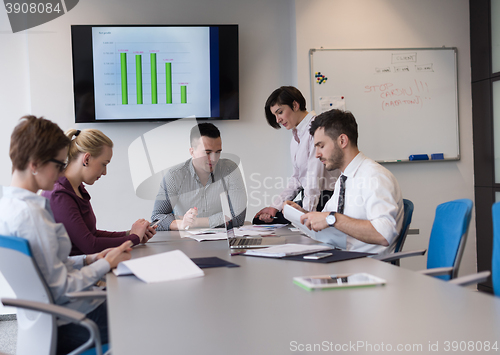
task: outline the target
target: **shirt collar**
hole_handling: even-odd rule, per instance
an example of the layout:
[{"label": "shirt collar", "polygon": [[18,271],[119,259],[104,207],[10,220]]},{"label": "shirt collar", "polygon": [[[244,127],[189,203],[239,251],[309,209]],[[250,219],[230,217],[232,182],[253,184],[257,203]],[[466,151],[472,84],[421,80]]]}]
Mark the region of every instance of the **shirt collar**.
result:
[{"label": "shirt collar", "polygon": [[47,208],[49,202],[46,198],[42,196],[25,189],[17,187],[9,186],[3,186],[3,196],[7,197],[16,198],[24,201],[28,201],[32,203],[36,204],[43,208]]},{"label": "shirt collar", "polygon": [[306,133],[308,133],[307,130],[309,129],[311,121],[316,115],[314,111],[311,111],[306,115],[302,121],[298,124],[296,128],[298,136],[301,137]]},{"label": "shirt collar", "polygon": [[[201,184],[199,177],[194,168],[192,158],[188,160],[188,169],[191,175],[197,182]],[[208,183],[207,181],[207,186],[214,182],[215,176],[219,168],[220,158],[219,161],[216,165],[214,170],[209,178]]]},{"label": "shirt collar", "polygon": [[356,156],[348,165],[342,173],[344,175],[348,177],[354,177],[357,171],[362,163],[366,158],[362,152],[359,152]]}]

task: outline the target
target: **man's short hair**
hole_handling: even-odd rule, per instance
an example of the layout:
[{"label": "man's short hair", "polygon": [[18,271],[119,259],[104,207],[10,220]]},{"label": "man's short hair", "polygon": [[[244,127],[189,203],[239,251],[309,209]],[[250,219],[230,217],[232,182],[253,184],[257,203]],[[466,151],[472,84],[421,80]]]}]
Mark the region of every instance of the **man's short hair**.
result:
[{"label": "man's short hair", "polygon": [[358,133],[358,126],[352,113],[348,111],[344,111],[337,109],[333,109],[317,116],[311,124],[310,133],[313,137],[317,129],[323,128],[326,135],[328,135],[332,140],[336,140],[341,134],[345,134],[349,139],[353,146],[357,147]]},{"label": "man's short hair", "polygon": [[265,112],[266,118],[270,126],[276,129],[281,128],[274,115],[271,111],[271,106],[277,105],[287,105],[293,109],[293,102],[296,101],[299,105],[300,111],[306,111],[306,103],[305,99],[300,91],[296,88],[292,86],[282,86],[271,93],[266,102],[265,107]]},{"label": "man's short hair", "polygon": [[214,125],[211,123],[201,123],[191,128],[190,139],[191,147],[193,147],[193,144],[195,140],[197,140],[203,136],[215,139],[220,137],[220,132],[218,128]]}]

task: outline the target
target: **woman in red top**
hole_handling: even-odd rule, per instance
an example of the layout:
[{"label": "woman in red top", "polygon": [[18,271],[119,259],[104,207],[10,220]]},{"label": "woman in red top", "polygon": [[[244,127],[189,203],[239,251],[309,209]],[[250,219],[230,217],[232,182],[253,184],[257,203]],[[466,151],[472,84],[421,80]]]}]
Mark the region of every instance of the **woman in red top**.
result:
[{"label": "woman in red top", "polygon": [[71,255],[87,254],[99,252],[107,248],[114,247],[120,245],[125,241],[129,240],[135,244],[147,242],[156,232],[154,228],[149,227],[149,222],[144,219],[139,219],[134,223],[129,231],[115,232],[100,230],[96,229],[96,219],[90,201],[91,197],[83,185],[92,185],[103,175],[107,174],[107,166],[110,162],[113,154],[113,142],[99,130],[93,129],[80,130],[70,129],[65,133],[71,140],[68,156],[68,164],[63,176],[58,179],[52,191],[44,191],[42,194],[49,199],[56,222],[63,223],[70,237],[72,244]]}]

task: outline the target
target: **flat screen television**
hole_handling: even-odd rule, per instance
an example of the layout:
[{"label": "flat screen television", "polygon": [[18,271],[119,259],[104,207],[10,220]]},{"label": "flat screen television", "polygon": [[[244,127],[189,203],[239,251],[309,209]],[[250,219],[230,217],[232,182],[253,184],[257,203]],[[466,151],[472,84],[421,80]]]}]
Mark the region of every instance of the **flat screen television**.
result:
[{"label": "flat screen television", "polygon": [[75,119],[76,123],[88,122],[161,121],[193,116],[199,119],[239,119],[239,88],[238,25],[71,25]]}]

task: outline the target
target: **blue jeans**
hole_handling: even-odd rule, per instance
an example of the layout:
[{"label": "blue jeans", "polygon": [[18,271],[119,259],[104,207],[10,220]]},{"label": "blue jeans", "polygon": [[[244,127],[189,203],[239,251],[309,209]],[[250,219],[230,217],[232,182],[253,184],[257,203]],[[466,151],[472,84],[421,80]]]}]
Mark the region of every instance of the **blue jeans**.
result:
[{"label": "blue jeans", "polygon": [[[71,324],[63,325],[58,327],[57,348],[57,354],[66,354],[70,352],[87,341],[89,339],[90,335],[89,331],[85,328],[77,324],[69,323]],[[90,319],[96,323],[100,331],[102,345],[108,343],[108,332],[107,309],[107,303],[105,302],[87,315],[87,318]]]}]

